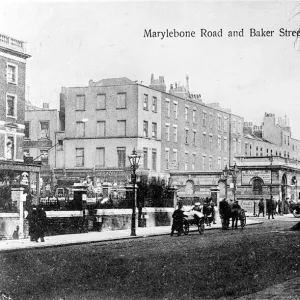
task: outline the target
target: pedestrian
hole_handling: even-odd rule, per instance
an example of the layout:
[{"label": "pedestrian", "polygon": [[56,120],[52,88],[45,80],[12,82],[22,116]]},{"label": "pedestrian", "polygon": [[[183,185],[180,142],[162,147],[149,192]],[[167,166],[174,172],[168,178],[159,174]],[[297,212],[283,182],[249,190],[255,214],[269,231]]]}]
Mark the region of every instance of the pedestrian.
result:
[{"label": "pedestrian", "polygon": [[229,213],[231,209],[230,208],[229,203],[228,203],[226,198],[223,198],[219,203],[219,212],[222,223],[222,229],[228,229],[229,225]]},{"label": "pedestrian", "polygon": [[213,200],[212,199],[211,197],[210,200],[210,205],[212,210],[212,214],[213,224],[216,224],[215,208],[215,204]]},{"label": "pedestrian", "polygon": [[282,211],[282,202],[279,198],[278,203],[278,214],[281,215]]},{"label": "pedestrian", "polygon": [[37,214],[36,207],[34,204],[29,210],[27,217],[29,226],[29,231],[30,241],[36,241],[37,229]]},{"label": "pedestrian", "polygon": [[273,207],[274,215],[277,215],[277,206],[278,204],[276,200],[274,198],[273,202],[274,206]]},{"label": "pedestrian", "polygon": [[229,207],[232,208],[233,203],[234,203],[232,198],[231,200],[230,198]]},{"label": "pedestrian", "polygon": [[183,206],[181,202],[178,203],[178,208],[174,211],[172,216],[173,220],[173,223],[171,229],[171,236],[173,236],[175,230],[180,233],[183,232],[183,224],[184,214],[183,209],[182,211]]},{"label": "pedestrian", "polygon": [[258,217],[259,217],[262,212],[264,218],[265,214],[265,209],[264,200],[262,197],[258,204],[258,210],[259,208]]},{"label": "pedestrian", "polygon": [[273,220],[274,218],[274,205],[273,196],[271,196],[271,198],[267,200],[267,210],[268,218],[269,220],[271,215]]},{"label": "pedestrian", "polygon": [[38,205],[37,209],[36,226],[36,241],[37,243],[40,237],[41,241],[41,242],[45,242],[44,237],[46,230],[47,222],[47,218],[46,213],[42,205]]}]

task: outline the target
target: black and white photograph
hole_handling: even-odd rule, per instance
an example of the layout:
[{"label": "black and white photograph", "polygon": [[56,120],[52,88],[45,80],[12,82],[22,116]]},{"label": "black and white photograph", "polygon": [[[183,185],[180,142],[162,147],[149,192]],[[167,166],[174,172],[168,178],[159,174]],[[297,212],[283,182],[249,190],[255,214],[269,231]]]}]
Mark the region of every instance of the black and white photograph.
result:
[{"label": "black and white photograph", "polygon": [[0,13],[0,300],[195,300],[200,299],[237,300],[300,300],[300,1],[100,1],[2,1]]}]

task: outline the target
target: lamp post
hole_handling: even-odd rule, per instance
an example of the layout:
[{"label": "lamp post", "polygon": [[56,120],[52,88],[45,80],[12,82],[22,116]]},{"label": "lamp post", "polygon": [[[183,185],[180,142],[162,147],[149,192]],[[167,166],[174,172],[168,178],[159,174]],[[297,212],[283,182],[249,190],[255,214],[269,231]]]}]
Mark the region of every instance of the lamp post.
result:
[{"label": "lamp post", "polygon": [[[272,199],[272,170],[270,167],[271,177],[270,191],[270,195]],[[273,157],[271,154],[270,159],[270,166],[272,166],[273,161]]]},{"label": "lamp post", "polygon": [[233,190],[234,196],[234,200],[236,200],[236,184],[237,178],[238,168],[236,164],[237,163],[235,163],[233,168],[228,169],[227,165],[226,164],[224,171],[223,169],[223,173],[225,180],[225,195],[227,199],[227,179],[229,175],[231,175],[233,179],[234,187],[234,192]]},{"label": "lamp post", "polygon": [[227,198],[227,181],[229,174],[229,170],[226,164],[224,171],[223,169],[223,175],[225,179],[225,198]]},{"label": "lamp post", "polygon": [[133,149],[132,154],[128,156],[132,170],[131,181],[133,185],[133,192],[132,211],[131,230],[131,236],[136,236],[136,209],[137,203],[135,187],[136,183],[136,171],[139,165],[139,161],[141,156],[138,155],[135,149]]}]

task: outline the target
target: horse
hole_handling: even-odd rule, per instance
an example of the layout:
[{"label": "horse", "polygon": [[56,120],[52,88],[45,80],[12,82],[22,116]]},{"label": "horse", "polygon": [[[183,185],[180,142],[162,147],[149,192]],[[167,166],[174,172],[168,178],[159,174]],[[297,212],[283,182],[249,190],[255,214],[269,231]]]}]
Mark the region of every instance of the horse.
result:
[{"label": "horse", "polygon": [[228,229],[230,224],[230,219],[232,219],[232,229],[237,229],[237,224],[239,219],[241,222],[241,227],[243,228],[245,225],[246,221],[245,217],[245,213],[243,209],[239,208],[233,208],[229,205],[225,207],[224,208],[221,215],[222,223],[222,229]]}]

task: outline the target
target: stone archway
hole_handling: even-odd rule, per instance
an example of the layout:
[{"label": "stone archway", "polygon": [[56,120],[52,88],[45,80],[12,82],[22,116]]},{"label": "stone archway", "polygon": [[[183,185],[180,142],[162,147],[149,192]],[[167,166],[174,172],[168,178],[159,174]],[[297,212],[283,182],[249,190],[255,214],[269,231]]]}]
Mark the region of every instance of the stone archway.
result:
[{"label": "stone archway", "polygon": [[187,194],[194,194],[194,184],[193,180],[190,180],[190,179],[186,181],[185,192]]},{"label": "stone archway", "polygon": [[262,195],[262,193],[264,182],[261,177],[255,176],[257,177],[252,178],[250,182],[252,185],[253,195]]}]

